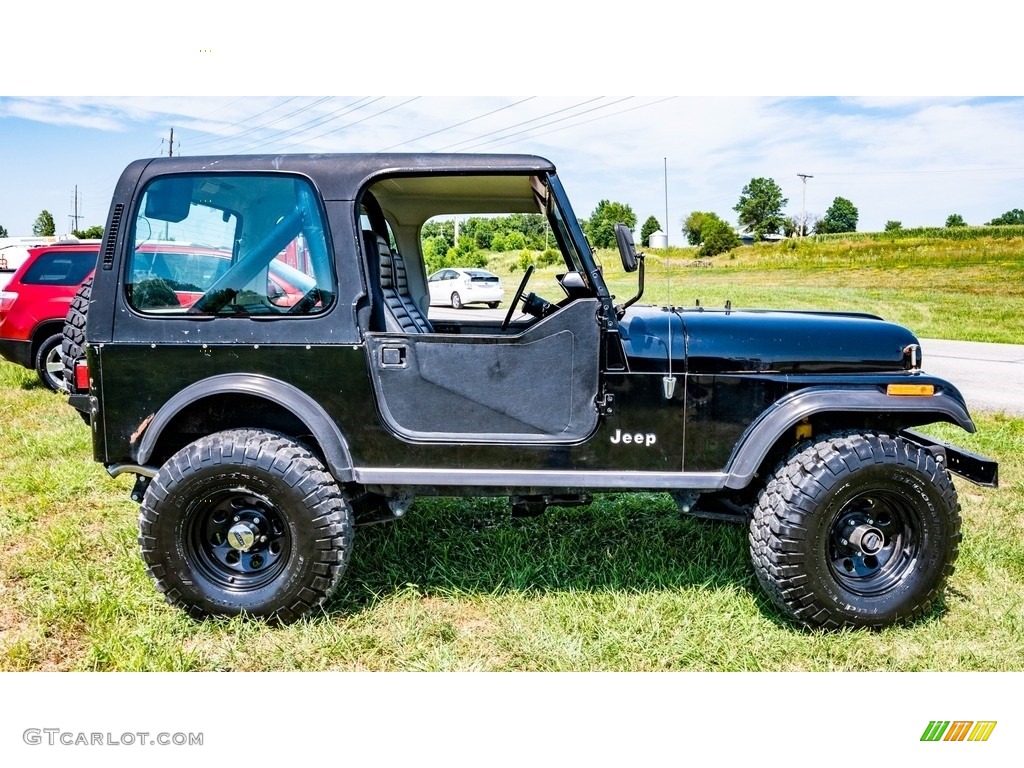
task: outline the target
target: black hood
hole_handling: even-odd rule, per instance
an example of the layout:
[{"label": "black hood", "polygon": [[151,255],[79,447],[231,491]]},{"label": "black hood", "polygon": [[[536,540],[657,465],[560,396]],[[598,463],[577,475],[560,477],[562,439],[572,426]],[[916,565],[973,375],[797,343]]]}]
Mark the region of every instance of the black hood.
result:
[{"label": "black hood", "polygon": [[920,363],[919,341],[909,330],[871,315],[848,313],[677,308],[631,307],[620,324],[632,370],[665,371],[670,339],[673,352],[673,369],[693,373],[823,373],[900,371]]}]

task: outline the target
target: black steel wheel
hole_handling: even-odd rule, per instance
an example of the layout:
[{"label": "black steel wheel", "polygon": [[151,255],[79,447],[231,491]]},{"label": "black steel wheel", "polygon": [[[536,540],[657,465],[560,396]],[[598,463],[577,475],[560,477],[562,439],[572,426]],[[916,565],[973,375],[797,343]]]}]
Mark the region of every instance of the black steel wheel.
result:
[{"label": "black steel wheel", "polygon": [[48,337],[37,348],[34,361],[36,371],[43,384],[52,391],[62,391],[65,387],[64,373],[61,358],[61,346],[63,335],[58,333]]},{"label": "black steel wheel", "polygon": [[918,618],[940,597],[958,554],[961,520],[956,491],[945,468],[926,450],[900,437],[872,433],[830,435],[783,462],[759,498],[750,525],[750,547],[755,573],[768,595],[787,615],[810,627],[881,627]]},{"label": "black steel wheel", "polygon": [[150,482],[140,509],[139,542],[147,572],[167,601],[196,617],[244,614],[288,623],[320,605],[337,585],[349,560],[354,525],[349,502],[318,459],[305,448],[282,435],[254,430],[230,430],[199,439],[172,456]]}]

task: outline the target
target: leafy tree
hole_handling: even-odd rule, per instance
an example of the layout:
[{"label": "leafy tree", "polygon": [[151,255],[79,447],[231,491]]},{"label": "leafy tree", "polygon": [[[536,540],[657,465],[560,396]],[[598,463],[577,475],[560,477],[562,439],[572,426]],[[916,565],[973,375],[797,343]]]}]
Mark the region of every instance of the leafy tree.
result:
[{"label": "leafy tree", "polygon": [[528,267],[535,264],[532,253],[527,250],[520,251],[518,260],[511,265],[510,271],[515,272],[519,270],[525,271]]},{"label": "leafy tree", "polygon": [[1019,225],[1024,224],[1024,210],[1020,209],[1013,209],[987,223],[990,225],[1008,225],[1015,224]]},{"label": "leafy tree", "polygon": [[443,238],[446,242],[446,250],[455,246],[454,222],[452,220],[438,219],[432,219],[424,224],[421,230],[421,242],[425,242],[432,238],[439,237]]},{"label": "leafy tree", "polygon": [[445,259],[450,246],[445,238],[439,234],[426,239],[423,243],[423,253],[428,272],[432,273],[445,266]]},{"label": "leafy tree", "polygon": [[739,200],[734,209],[739,214],[738,221],[745,231],[754,233],[756,239],[762,239],[765,234],[779,233],[785,226],[785,218],[781,210],[788,202],[788,198],[783,198],[781,188],[773,179],[761,177],[752,179],[743,189]]},{"label": "leafy tree", "polygon": [[699,255],[708,257],[729,251],[741,245],[739,238],[731,225],[712,213],[706,215],[703,221],[701,232],[702,240]]},{"label": "leafy tree", "polygon": [[82,239],[102,239],[104,232],[104,227],[100,225],[96,225],[84,230],[75,230],[72,234],[76,237]]},{"label": "leafy tree", "polygon": [[498,232],[492,236],[491,245],[491,250],[498,252],[504,252],[509,250],[507,242],[507,237],[503,232]]},{"label": "leafy tree", "polygon": [[517,229],[506,234],[505,239],[505,250],[511,251],[524,249],[527,245],[526,235]]},{"label": "leafy tree", "polygon": [[614,230],[616,223],[623,223],[632,230],[637,225],[637,217],[629,205],[605,200],[601,200],[586,223],[585,232],[592,246],[596,248],[611,248],[616,246]]},{"label": "leafy tree", "polygon": [[683,233],[686,235],[688,243],[695,246],[701,244],[702,240],[702,233],[705,222],[711,219],[720,220],[716,213],[709,212],[693,211],[686,218],[683,225]]},{"label": "leafy tree", "polygon": [[902,230],[902,222],[895,220],[888,220],[885,225],[884,229],[886,232],[897,231]]},{"label": "leafy tree", "polygon": [[960,214],[952,214],[947,217],[945,225],[948,228],[967,226],[965,221]]},{"label": "leafy tree", "polygon": [[0,225],[0,237],[9,237],[8,232],[4,226]]},{"label": "leafy tree", "polygon": [[477,248],[482,249],[490,249],[495,234],[493,220],[484,218],[472,218],[466,222],[464,233],[472,236]]},{"label": "leafy tree", "polygon": [[820,233],[832,233],[855,232],[858,219],[858,211],[851,201],[842,197],[836,197],[833,202],[817,225],[816,231]]},{"label": "leafy tree", "polygon": [[550,266],[558,264],[564,264],[564,260],[560,251],[553,248],[547,248],[539,256],[537,260],[538,266]]},{"label": "leafy tree", "polygon": [[660,225],[657,219],[652,215],[645,221],[641,229],[641,244],[649,245],[649,237],[655,232],[661,229]]},{"label": "leafy tree", "polygon": [[33,235],[38,236],[53,236],[55,233],[55,225],[53,217],[51,213],[44,208],[35,221],[32,228]]}]

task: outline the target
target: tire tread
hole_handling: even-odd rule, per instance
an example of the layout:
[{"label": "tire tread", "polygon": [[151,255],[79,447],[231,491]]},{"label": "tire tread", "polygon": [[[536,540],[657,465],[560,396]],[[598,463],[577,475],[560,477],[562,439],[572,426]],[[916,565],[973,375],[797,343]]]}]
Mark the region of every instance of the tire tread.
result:
[{"label": "tire tread", "polygon": [[[884,433],[842,432],[824,436],[813,443],[799,446],[782,462],[762,492],[753,510],[749,531],[750,554],[757,580],[772,602],[787,615],[808,626],[836,629],[847,626],[879,628],[883,623],[906,623],[919,618],[936,602],[953,572],[961,538],[960,505],[949,473],[929,452],[900,437]],[[921,476],[936,489],[949,515],[949,551],[936,584],[889,621],[875,622],[841,614],[817,595],[806,567],[808,556],[804,544],[809,534],[809,522],[829,490],[840,477],[852,475],[866,466],[891,463],[903,467]]]}]

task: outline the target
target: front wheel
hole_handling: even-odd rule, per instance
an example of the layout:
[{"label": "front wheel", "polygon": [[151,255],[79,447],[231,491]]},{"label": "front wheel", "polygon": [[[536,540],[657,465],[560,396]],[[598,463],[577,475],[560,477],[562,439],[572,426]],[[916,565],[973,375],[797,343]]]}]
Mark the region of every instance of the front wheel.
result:
[{"label": "front wheel", "polygon": [[750,549],[756,576],[774,603],[789,616],[810,627],[880,627],[916,619],[936,602],[954,568],[961,536],[960,504],[949,474],[928,451],[905,439],[885,434],[844,434],[828,436],[782,463],[758,499],[750,525]]},{"label": "front wheel", "polygon": [[354,525],[349,503],[321,462],[302,446],[279,434],[252,430],[230,430],[201,438],[172,456],[149,483],[139,514],[139,543],[148,574],[167,601],[196,617],[244,614],[288,623],[322,604],[339,582],[350,556]]}]

